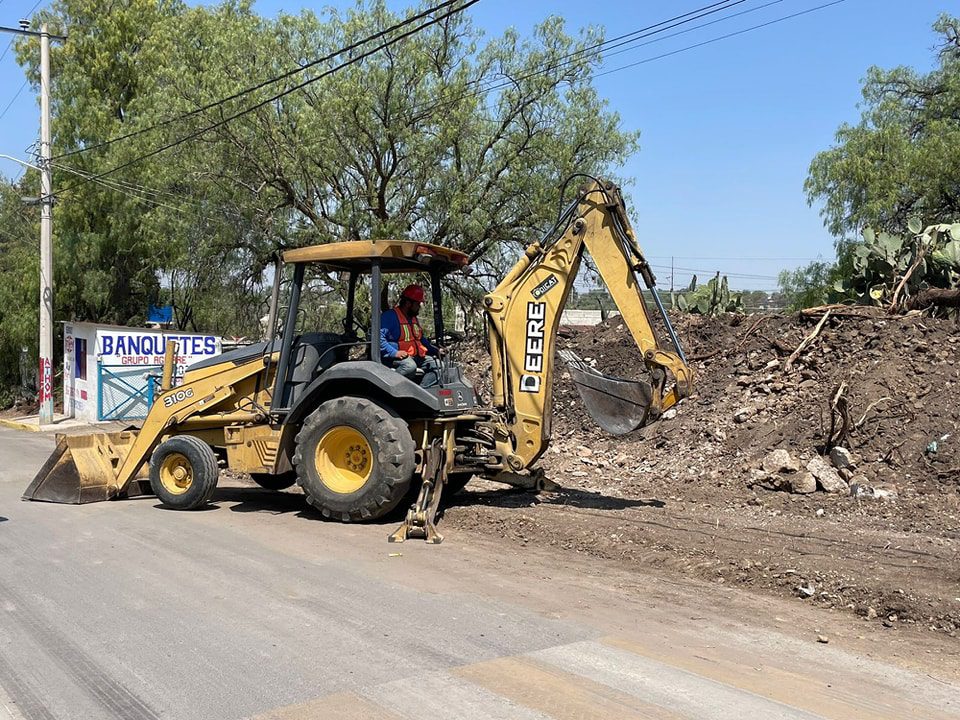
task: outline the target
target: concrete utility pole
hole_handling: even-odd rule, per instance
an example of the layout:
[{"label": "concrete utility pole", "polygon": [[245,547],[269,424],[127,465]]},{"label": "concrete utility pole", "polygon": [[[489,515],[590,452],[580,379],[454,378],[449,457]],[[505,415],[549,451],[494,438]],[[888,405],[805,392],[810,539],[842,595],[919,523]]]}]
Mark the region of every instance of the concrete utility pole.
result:
[{"label": "concrete utility pole", "polygon": [[52,187],[50,115],[50,78],[49,47],[50,39],[47,23],[41,25],[40,40],[41,51],[40,68],[41,122],[40,145],[41,192],[40,246],[40,320],[39,343],[39,425],[53,423],[53,272],[52,249]]},{"label": "concrete utility pole", "polygon": [[52,185],[50,111],[50,64],[49,51],[51,38],[65,40],[64,36],[54,36],[49,33],[47,23],[42,24],[40,32],[30,31],[28,21],[20,20],[20,29],[0,27],[0,31],[40,38],[40,100],[41,107],[39,168],[41,176],[40,268],[39,365],[38,385],[39,395],[39,425],[52,424],[53,418],[53,264],[52,239],[52,208],[53,204]]}]

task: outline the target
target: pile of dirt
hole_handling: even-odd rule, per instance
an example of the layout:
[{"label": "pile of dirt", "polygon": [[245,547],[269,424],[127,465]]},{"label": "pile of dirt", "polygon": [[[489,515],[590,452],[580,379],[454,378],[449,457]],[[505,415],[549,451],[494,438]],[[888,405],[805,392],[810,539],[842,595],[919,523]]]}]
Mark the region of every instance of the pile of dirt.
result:
[{"label": "pile of dirt", "polygon": [[[721,582],[754,586],[853,611],[892,628],[908,622],[951,634],[960,629],[960,601],[956,592],[960,522],[960,331],[956,323],[922,316],[893,317],[858,309],[835,308],[829,314],[704,317],[688,315],[677,318],[677,331],[696,374],[694,395],[658,422],[623,437],[608,436],[592,422],[561,362],[554,377],[553,440],[540,465],[564,490],[538,495],[506,493],[481,484],[447,512],[447,522],[507,536],[521,544],[536,542],[635,564],[662,566]],[[639,354],[621,321],[616,316],[598,327],[563,334],[558,347],[571,349],[600,370],[621,377],[643,377]],[[474,351],[471,373],[483,389],[489,382],[489,360]]]}]

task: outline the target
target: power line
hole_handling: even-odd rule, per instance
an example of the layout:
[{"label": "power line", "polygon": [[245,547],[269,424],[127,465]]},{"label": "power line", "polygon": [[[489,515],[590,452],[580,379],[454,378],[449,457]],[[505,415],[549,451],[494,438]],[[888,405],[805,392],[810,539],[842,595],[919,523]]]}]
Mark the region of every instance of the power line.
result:
[{"label": "power line", "polygon": [[[374,49],[360,56],[356,57],[287,90],[175,141],[101,173],[95,177],[103,177],[195,138],[213,129],[220,127],[237,118],[291,93],[368,56],[453,14],[461,12],[479,0],[471,0],[464,5]],[[747,0],[723,0],[654,24],[564,56],[558,59],[570,58],[630,37],[637,39],[668,30],[679,25],[699,19],[713,13],[741,4]],[[108,144],[145,132],[156,127],[174,122],[178,118],[171,118],[148,128],[133,132],[91,147],[56,156],[54,160]],[[527,74],[531,77],[556,69],[560,64],[555,65]],[[412,22],[427,13],[422,13],[394,26],[399,27]],[[261,87],[271,84],[275,80],[267,80],[255,87]],[[82,183],[77,183],[66,188],[62,192],[66,193]],[[192,116],[203,110],[202,108],[180,117]],[[369,39],[354,44],[350,48],[367,43]],[[482,88],[480,92],[485,93],[497,88]],[[224,102],[218,101],[207,106],[208,109]],[[300,71],[296,69],[285,74],[286,77]],[[341,54],[346,50],[342,50],[330,56],[331,58]],[[439,103],[426,110],[440,108]],[[238,97],[245,93],[237,93],[234,97]],[[470,96],[464,95],[456,101]],[[449,2],[437,7],[448,6]]]},{"label": "power line", "polygon": [[[285,91],[274,97],[250,107],[209,126],[201,129],[187,136],[116,167],[94,176],[90,176],[89,180],[98,179],[183,143],[195,138],[211,130],[224,125],[233,120],[278,99],[362,59],[407,36],[411,35],[427,26],[436,22],[456,12],[460,12],[479,0],[473,0],[462,7],[413,30],[358,57],[354,58]],[[811,13],[843,2],[846,0],[835,0],[824,4],[763,23],[667,53],[601,73],[596,73],[588,77],[596,77],[625,69],[629,67],[659,59],[748,32],[803,15]],[[426,111],[437,109],[443,105],[458,101],[474,95],[484,94],[507,85],[512,85],[512,82],[492,87],[483,88],[477,92],[464,94],[454,99],[435,104],[424,109]],[[747,278],[777,280],[772,276],[751,276],[744,274],[729,274],[733,276],[742,276]],[[733,6],[725,2],[712,5],[686,14],[691,15],[719,5]],[[655,28],[667,24],[685,16],[679,16],[668,20],[648,27]],[[68,192],[82,183],[78,183],[66,188],[63,192]],[[722,20],[716,20],[689,30],[694,30]],[[542,74],[552,69],[548,68],[529,75]],[[780,0],[775,0],[755,10],[774,4]],[[626,35],[636,35],[644,30],[640,30]],[[715,272],[702,270],[691,270],[695,272]],[[662,32],[670,28],[664,27],[658,32]],[[744,11],[734,16],[742,15],[749,11]],[[795,258],[803,261],[809,258]],[[583,54],[585,48],[577,52]],[[571,53],[568,58],[578,53]],[[617,37],[609,42],[617,41]],[[764,259],[762,258],[745,258],[749,259]],[[734,259],[732,258],[716,258],[720,259]],[[770,258],[774,259],[788,259],[786,258]]]},{"label": "power line", "polygon": [[[681,48],[676,50],[603,72],[583,75],[585,79],[592,79],[617,72],[634,66],[651,62],[758,29],[845,2],[845,0],[836,0],[828,3],[796,13],[785,16],[735,32]],[[441,109],[446,106],[453,105],[465,99],[486,94],[493,91],[513,86],[521,80],[536,77],[552,71],[568,63],[560,63],[496,84],[489,84],[476,91],[463,93],[455,97],[432,104],[416,111],[416,115],[425,115]],[[729,18],[718,20],[682,32],[688,32]],[[649,34],[654,35],[677,26],[673,25]],[[657,42],[683,33],[675,33],[674,35],[658,38]],[[754,9],[755,11],[776,3],[772,2]],[[744,15],[745,11],[729,17]],[[643,43],[636,46],[637,48],[650,43]],[[591,58],[603,53],[597,52]],[[566,57],[571,57],[577,54],[572,53]],[[414,117],[414,112],[407,117]],[[699,18],[691,18],[686,22]]]},{"label": "power line", "polygon": [[[349,52],[419,20],[437,11],[452,5],[461,0],[446,0],[446,1],[397,23],[392,26],[310,62],[228,96],[199,107],[194,110],[167,118],[154,124],[107,140],[97,144],[63,153],[52,158],[56,160],[102,148],[113,144],[192,117],[250,94],[258,90],[303,72],[317,65]],[[458,12],[466,8],[464,5]]]},{"label": "power line", "polygon": [[[772,0],[762,5],[750,8],[707,22],[673,33],[659,37],[644,43],[637,43],[613,52],[603,52],[604,59],[631,51],[635,49],[676,37],[738,17],[762,10],[774,5],[784,2],[786,0]],[[708,13],[699,17],[705,17]],[[671,28],[663,28],[666,30]]]},{"label": "power line", "polygon": [[764,257],[754,256],[680,256],[676,255],[666,256],[659,256],[647,255],[646,257],[653,259],[708,260],[728,260],[751,261],[772,261],[795,260],[805,261],[819,259],[811,257],[780,257],[768,256]]},{"label": "power line", "polygon": [[[255,110],[278,100],[290,94],[356,63],[453,15],[458,14],[480,0],[467,0],[462,6],[447,12],[374,48],[352,58],[284,91],[176,140],[98,174],[89,179],[93,180],[101,178],[173,148],[203,135]],[[68,192],[83,183],[82,181],[66,188],[62,192]]]},{"label": "power line", "polygon": [[727,272],[715,268],[711,270],[674,266],[674,267],[656,264],[651,264],[651,267],[659,271],[670,271],[670,270],[707,275],[719,273],[723,275],[745,279],[772,280],[777,280],[777,276],[745,273]]},{"label": "power line", "polygon": [[[10,39],[7,45],[2,54],[0,54],[0,61],[2,61],[5,56],[12,46],[15,40],[15,36]],[[42,2],[44,0],[38,0],[33,6],[24,16],[28,17],[33,14],[33,13]]]},{"label": "power line", "polygon": [[[610,54],[618,54],[666,38],[659,38],[648,43],[636,43],[636,41],[662,33],[674,28],[735,6],[748,0],[725,0],[668,19],[574,52],[556,58],[552,65],[511,78],[504,82],[490,81],[475,91],[463,93],[456,97],[425,107],[419,114],[428,113],[471,97],[477,97],[493,91],[513,86],[522,81],[540,76],[571,65],[578,59],[588,61],[604,54],[609,47],[632,46]],[[714,23],[706,23],[666,37],[670,37],[701,28]],[[716,23],[745,13],[737,13],[712,22]],[[470,85],[481,84],[480,79],[466,84]],[[633,37],[628,42],[618,42],[629,37]],[[588,74],[587,78],[595,77]]]},{"label": "power line", "polygon": [[833,1],[791,14],[766,22],[720,36],[682,48],[655,56],[599,73],[595,73],[592,78],[600,77],[678,54],[750,32],[759,29],[843,3],[847,0],[833,0]]},{"label": "power line", "polygon": [[2,112],[0,112],[0,120],[4,117],[13,105],[23,91],[28,85],[28,80],[24,80],[24,81],[20,88],[9,102]]},{"label": "power line", "polygon": [[[212,217],[187,207],[187,205],[202,210],[204,206],[200,203],[189,199],[179,194],[117,179],[112,179],[108,181],[77,169],[62,165],[56,165],[61,169],[138,201],[148,203],[157,207],[164,207],[180,213],[189,212],[197,219],[212,223],[216,222]],[[245,219],[241,213],[222,209],[219,211],[224,215],[238,219]],[[183,204],[175,205],[155,199],[162,195],[167,195]]]},{"label": "power line", "polygon": [[[386,29],[334,52],[229,96],[207,104],[192,111],[171,117],[149,126],[115,137],[94,145],[74,150],[54,156],[53,161],[102,148],[113,144],[189,118],[283,80],[386,35],[448,6],[460,0],[448,0],[443,3],[404,20]],[[652,35],[743,3],[748,0],[723,0],[717,2],[591,46],[560,57],[557,61],[568,60],[530,74],[529,78],[572,63],[569,58],[590,53],[587,57],[594,57],[605,47],[618,47],[648,36],[642,34],[660,27]],[[469,3],[457,11],[465,10]],[[526,79],[526,75],[517,79]],[[472,84],[481,82],[473,80]]]}]

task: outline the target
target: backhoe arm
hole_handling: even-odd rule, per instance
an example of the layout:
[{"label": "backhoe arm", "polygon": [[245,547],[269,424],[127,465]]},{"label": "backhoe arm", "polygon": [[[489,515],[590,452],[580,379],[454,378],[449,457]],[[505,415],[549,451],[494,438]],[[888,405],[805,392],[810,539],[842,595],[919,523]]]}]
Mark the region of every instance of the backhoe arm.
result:
[{"label": "backhoe arm", "polygon": [[[493,405],[506,416],[514,450],[505,459],[511,471],[530,467],[547,447],[551,433],[552,384],[557,329],[584,252],[588,250],[640,351],[642,361],[651,375],[651,384],[610,379],[585,366],[573,353],[565,356],[588,408],[601,425],[612,432],[625,432],[659,416],[665,410],[690,394],[692,376],[655,289],[655,280],[636,241],[619,189],[614,184],[593,182],[581,190],[577,200],[566,209],[555,229],[541,241],[532,244],[495,290],[485,297],[492,361]],[[677,352],[664,349],[654,331],[641,289],[640,280],[650,289]],[[625,402],[634,406],[630,413],[616,409]],[[625,417],[643,405],[635,420]]]}]

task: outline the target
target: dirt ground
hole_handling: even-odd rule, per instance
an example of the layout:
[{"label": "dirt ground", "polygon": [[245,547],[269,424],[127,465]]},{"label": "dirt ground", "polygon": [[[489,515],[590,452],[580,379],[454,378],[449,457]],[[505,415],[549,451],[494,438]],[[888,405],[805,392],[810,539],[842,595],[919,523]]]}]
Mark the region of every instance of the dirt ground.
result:
[{"label": "dirt ground", "polygon": [[[854,612],[886,633],[903,628],[956,636],[960,623],[960,332],[957,323],[923,316],[899,317],[835,308],[816,332],[824,314],[678,318],[679,335],[696,374],[696,393],[661,421],[619,438],[603,433],[589,418],[567,372],[558,363],[554,386],[553,442],[539,464],[563,490],[534,496],[475,480],[446,512],[443,522],[528,546],[547,546],[571,553],[614,560],[629,568],[655,569],[797,598],[798,602]],[[568,332],[560,343],[600,369],[621,377],[642,377],[639,355],[617,317],[595,328]],[[479,361],[470,368],[482,390],[490,363]],[[831,460],[827,452],[837,444],[848,451]],[[793,354],[804,339],[813,336],[807,347]]]}]

